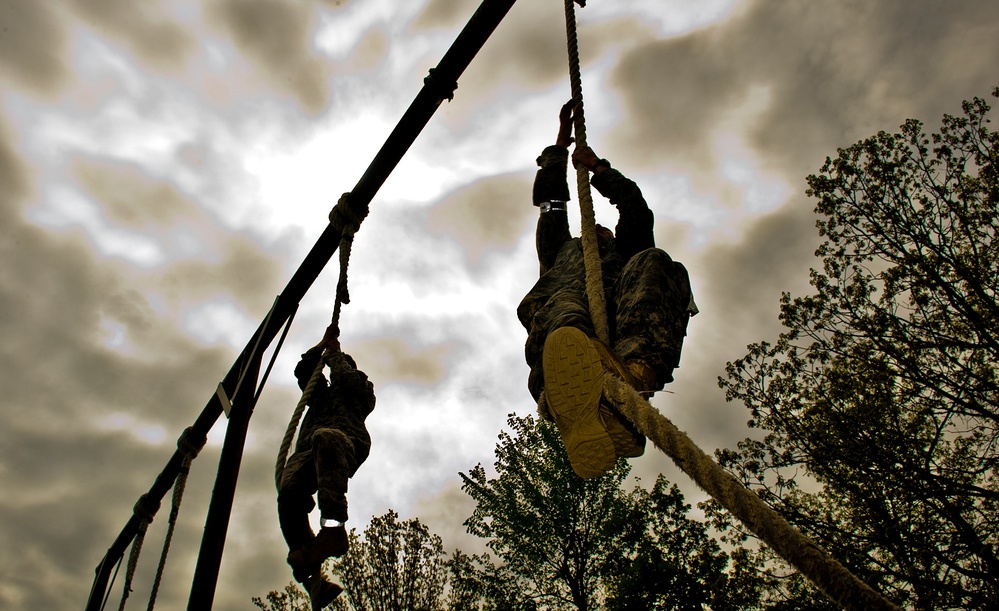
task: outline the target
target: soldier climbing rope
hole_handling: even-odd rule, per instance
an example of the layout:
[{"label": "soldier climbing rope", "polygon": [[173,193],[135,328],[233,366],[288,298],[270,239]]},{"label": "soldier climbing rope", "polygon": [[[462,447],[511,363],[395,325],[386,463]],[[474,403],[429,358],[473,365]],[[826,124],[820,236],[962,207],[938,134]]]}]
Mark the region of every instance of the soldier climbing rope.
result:
[{"label": "soldier climbing rope", "polygon": [[[640,433],[648,438],[703,489],[833,600],[851,610],[894,610],[898,608],[860,580],[803,535],[706,454],[685,434],[677,428],[616,372],[603,371],[602,394]],[[596,337],[605,345],[610,345],[600,258],[589,188],[589,171],[581,164],[576,164],[586,278],[586,292]],[[579,111],[574,114],[577,147],[586,147],[574,0],[564,0],[571,89]],[[543,393],[539,401],[539,413],[547,411]]]},{"label": "soldier climbing rope", "polygon": [[[344,590],[340,585],[326,580],[322,566],[327,558],[341,556],[347,552],[348,538],[343,524],[347,519],[347,482],[368,455],[371,441],[363,421],[374,408],[375,399],[372,385],[350,356],[343,353],[339,343],[339,321],[342,304],[349,303],[347,272],[353,238],[364,217],[355,213],[349,204],[349,194],[344,194],[330,215],[330,222],[341,230],[340,271],[332,319],[321,341],[304,355],[295,372],[303,392],[281,444],[275,469],[275,482],[278,492],[278,513],[281,529],[289,548],[288,560],[296,580],[303,584],[309,593],[313,609],[318,611],[332,602]],[[307,517],[315,505],[313,494],[318,496],[321,530],[314,536]],[[311,408],[302,423],[295,454],[288,458],[291,443],[307,405]],[[325,365],[330,367],[328,384],[323,373]]]}]

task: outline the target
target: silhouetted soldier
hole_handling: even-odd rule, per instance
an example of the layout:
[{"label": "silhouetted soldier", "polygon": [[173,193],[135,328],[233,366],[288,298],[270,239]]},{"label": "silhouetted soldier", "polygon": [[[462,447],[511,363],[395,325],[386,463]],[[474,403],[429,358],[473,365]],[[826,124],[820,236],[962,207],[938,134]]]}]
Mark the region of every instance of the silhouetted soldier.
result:
[{"label": "silhouetted soldier", "polygon": [[653,230],[654,218],[638,186],[587,147],[577,147],[572,155],[574,165],[580,164],[592,172],[591,184],[619,210],[616,234],[597,224],[597,232],[611,343],[608,347],[596,338],[586,293],[586,277],[582,240],[571,236],[565,207],[569,197],[566,175],[574,102],[570,101],[561,108],[559,133],[554,145],[546,147],[537,161],[539,166],[533,189],[533,203],[540,208],[536,237],[541,277],[517,308],[518,317],[529,333],[524,353],[531,368],[528,387],[536,400],[545,389],[548,415],[558,426],[573,469],[581,477],[597,477],[612,468],[617,458],[639,456],[644,452],[645,440],[602,396],[604,371],[621,377],[649,396],[673,380],[672,372],[678,365],[689,316],[696,314],[686,269],[655,245]]},{"label": "silhouetted soldier", "polygon": [[[323,375],[311,393],[294,452],[286,463],[278,495],[278,509],[280,525],[289,548],[288,561],[297,580],[309,589],[314,604],[321,608],[333,601],[342,591],[342,587],[323,579],[321,568],[326,558],[343,556],[348,548],[346,531],[343,524],[347,519],[347,481],[368,456],[371,442],[364,422],[375,406],[373,385],[350,356],[341,352],[338,346],[328,354],[326,363],[330,369],[329,383]],[[304,392],[322,355],[324,343],[304,353],[294,371],[299,385]],[[308,516],[316,504],[312,494],[318,495],[321,529],[317,535],[313,535]]]}]

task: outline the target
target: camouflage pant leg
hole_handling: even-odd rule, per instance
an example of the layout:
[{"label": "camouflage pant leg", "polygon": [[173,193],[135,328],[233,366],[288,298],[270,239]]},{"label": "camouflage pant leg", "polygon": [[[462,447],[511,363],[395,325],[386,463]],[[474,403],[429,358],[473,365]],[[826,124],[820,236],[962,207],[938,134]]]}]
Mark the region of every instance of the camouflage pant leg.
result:
[{"label": "camouflage pant leg", "polygon": [[319,508],[323,518],[331,518],[342,522],[347,520],[347,504],[346,495],[348,478],[355,468],[354,447],[348,436],[338,429],[324,428],[316,430],[313,434],[313,452],[317,482]]},{"label": "camouflage pant leg", "polygon": [[293,453],[287,461],[279,488],[278,497],[278,515],[282,533],[291,551],[297,550],[313,538],[313,532],[309,522],[308,515],[316,505],[313,496],[317,488],[315,466],[312,450]]},{"label": "camouflage pant leg", "polygon": [[544,377],[542,363],[543,346],[550,332],[563,327],[576,327],[590,337],[596,337],[582,283],[558,290],[537,313],[532,320],[525,349],[527,361],[531,368],[527,386],[536,400],[544,386]]},{"label": "camouflage pant leg", "polygon": [[689,279],[683,266],[672,261],[667,253],[659,249],[651,248],[636,254],[625,266],[615,284],[616,318],[616,336],[613,349],[622,360],[642,360],[652,367],[660,384],[672,382],[672,370],[678,366],[689,315],[687,310],[690,299]]}]

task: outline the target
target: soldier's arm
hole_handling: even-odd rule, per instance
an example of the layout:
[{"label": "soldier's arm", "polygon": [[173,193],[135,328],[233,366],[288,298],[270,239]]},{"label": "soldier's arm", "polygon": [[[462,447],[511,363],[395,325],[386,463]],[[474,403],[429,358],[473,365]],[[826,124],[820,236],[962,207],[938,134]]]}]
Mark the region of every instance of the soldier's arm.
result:
[{"label": "soldier's arm", "polygon": [[641,251],[655,246],[654,231],[654,216],[636,183],[626,177],[617,170],[610,167],[605,160],[598,160],[590,183],[619,210],[619,218],[615,233],[617,249],[626,259]]},{"label": "soldier's arm", "polygon": [[[318,365],[322,355],[323,349],[321,346],[316,346],[304,353],[295,368],[294,372],[301,390],[304,392],[310,380],[313,373]],[[320,383],[325,386],[326,381],[324,376]]]},{"label": "soldier's arm", "polygon": [[533,191],[533,202],[540,210],[536,234],[536,244],[540,266],[540,271],[542,275],[552,267],[563,244],[571,238],[567,215],[565,208],[569,195],[566,173],[568,158],[568,150],[566,146],[554,145],[545,148],[537,160],[539,167],[535,180]]}]

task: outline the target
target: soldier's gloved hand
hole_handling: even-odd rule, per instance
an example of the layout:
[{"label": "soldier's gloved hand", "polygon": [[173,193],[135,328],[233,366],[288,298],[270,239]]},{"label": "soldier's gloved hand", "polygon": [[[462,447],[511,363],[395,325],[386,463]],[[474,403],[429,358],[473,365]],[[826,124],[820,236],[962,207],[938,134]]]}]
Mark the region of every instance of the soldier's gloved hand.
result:
[{"label": "soldier's gloved hand", "polygon": [[578,167],[580,164],[591,172],[600,161],[600,158],[598,158],[591,148],[587,146],[577,147],[572,154],[572,159],[574,167]]},{"label": "soldier's gloved hand", "polygon": [[559,116],[560,125],[558,135],[555,142],[556,145],[568,147],[573,141],[572,134],[574,114],[577,104],[575,100],[571,99],[563,105],[560,111]]}]

